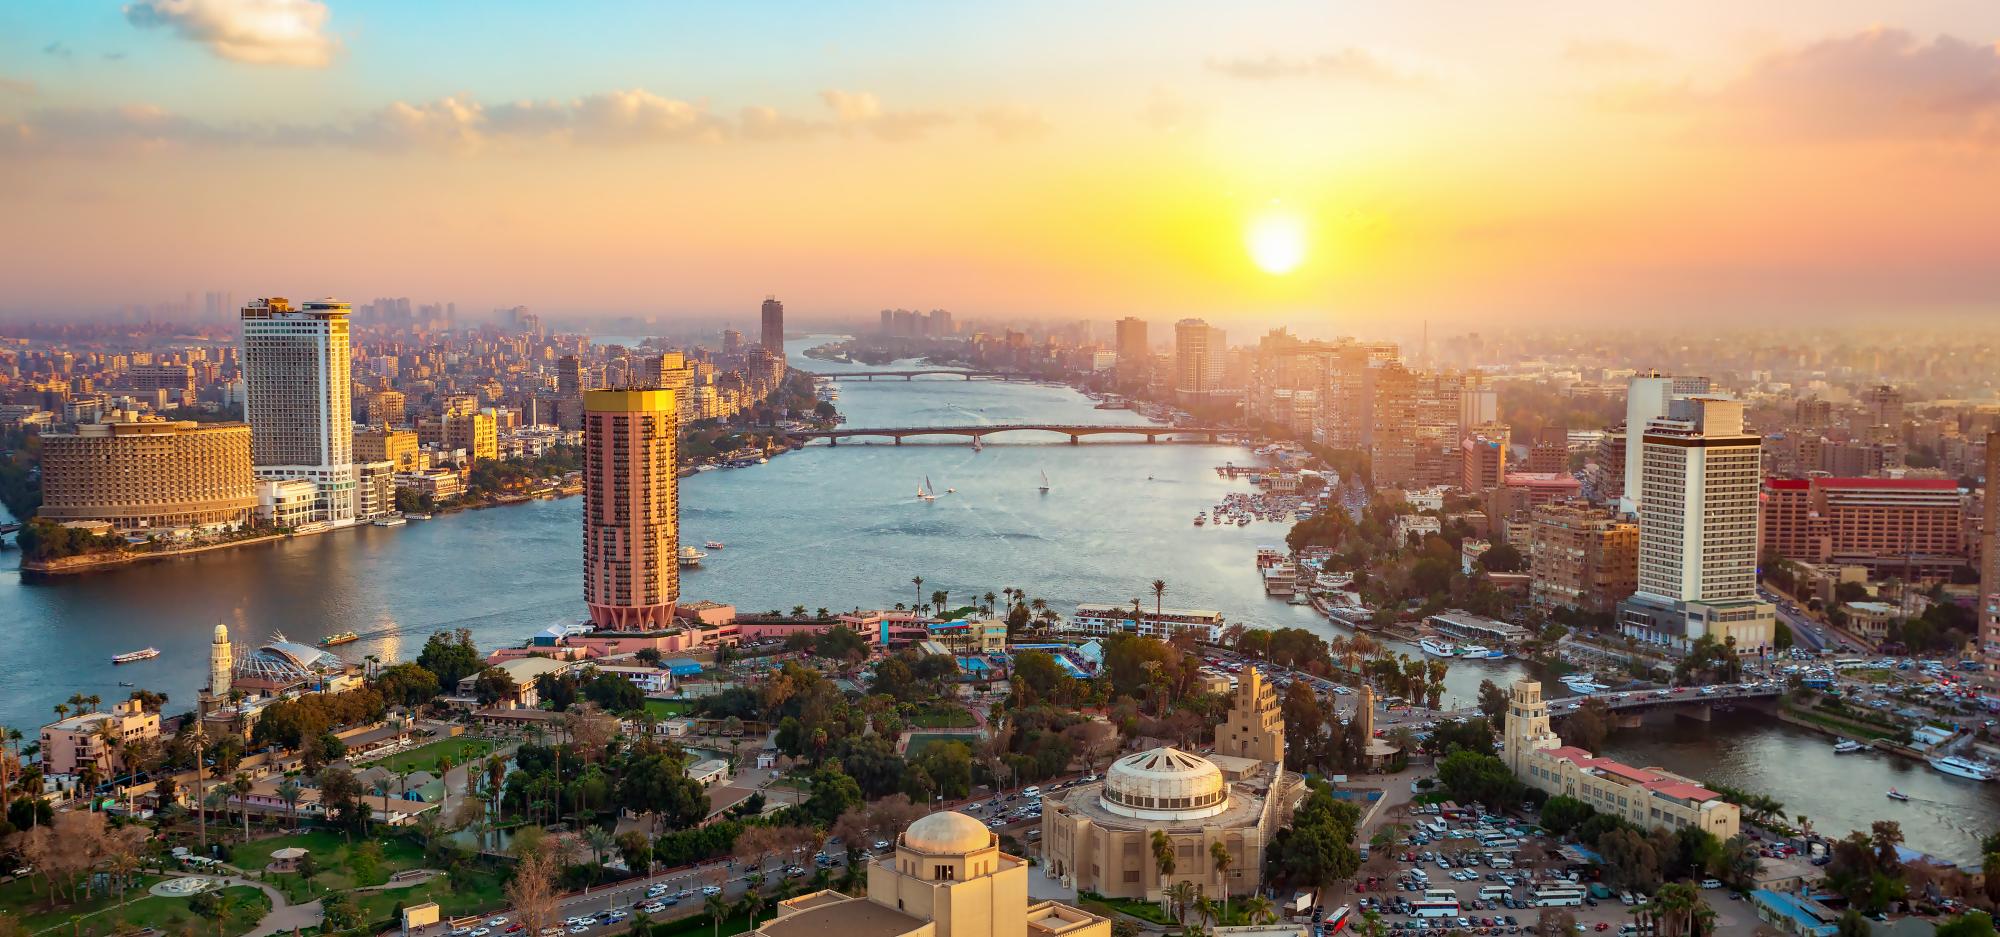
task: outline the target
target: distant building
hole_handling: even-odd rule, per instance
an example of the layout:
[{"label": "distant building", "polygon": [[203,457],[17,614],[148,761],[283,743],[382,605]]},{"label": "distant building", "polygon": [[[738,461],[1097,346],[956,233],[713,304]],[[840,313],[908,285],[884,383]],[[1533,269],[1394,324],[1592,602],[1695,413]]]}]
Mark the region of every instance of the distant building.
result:
[{"label": "distant building", "polygon": [[417,433],[411,431],[380,428],[355,430],[353,434],[354,459],[358,462],[370,462],[387,461],[393,463],[397,471],[410,471],[418,468],[417,459],[419,444]]},{"label": "distant building", "polygon": [[1479,495],[1493,488],[1501,487],[1506,481],[1507,452],[1510,444],[1510,432],[1507,426],[1499,424],[1487,424],[1470,428],[1461,443],[1462,487],[1470,494]]},{"label": "distant building", "polygon": [[186,527],[239,527],[252,521],[258,503],[255,474],[251,463],[252,431],[243,423],[154,422],[82,423],[70,434],[42,434],[42,517],[59,522],[87,520],[105,521],[121,530]]},{"label": "distant building", "polygon": [[470,462],[485,460],[490,461],[498,458],[498,435],[495,417],[492,412],[474,412],[447,415],[444,420],[444,446],[449,449],[464,449]]},{"label": "distant building", "polygon": [[784,340],[784,311],[782,303],[774,297],[767,297],[763,302],[761,308],[761,330],[760,335],[762,347],[771,354],[781,359],[785,357]]},{"label": "distant building", "polygon": [[1198,402],[1222,388],[1225,366],[1226,334],[1223,330],[1209,326],[1203,319],[1189,318],[1176,322],[1175,373],[1174,388],[1177,394],[1191,402]]},{"label": "distant building", "polygon": [[1837,478],[1817,476],[1808,478],[1768,479],[1763,486],[1761,549],[1803,563],[1866,566],[1874,576],[1916,580],[1949,578],[1953,570],[1967,567],[1967,499],[1954,479]]},{"label": "distant building", "polygon": [[678,485],[676,456],[677,416],[675,394],[665,390],[605,390],[585,393],[584,591],[592,622],[603,630],[662,630],[672,626],[678,593]]},{"label": "distant building", "polygon": [[159,716],[148,711],[136,700],[114,702],[110,711],[72,715],[42,727],[39,740],[44,773],[53,776],[76,776],[92,772],[100,782],[109,780],[124,768],[121,752],[126,744],[142,739],[157,739],[159,735]]},{"label": "distant building", "polygon": [[2000,669],[2000,493],[1993,480],[2000,479],[2000,431],[1986,435],[1984,459],[1984,468],[1987,485],[1982,497],[1982,520],[1980,544],[1979,611],[1979,646],[1985,665],[1985,672],[1991,674]]},{"label": "distant building", "polygon": [[1193,630],[1201,640],[1218,641],[1225,625],[1223,613],[1216,611],[1147,606],[1143,604],[1137,611],[1128,605],[1082,603],[1068,621],[1059,625],[1060,630],[1093,635],[1108,635],[1121,632],[1166,639],[1184,630]]},{"label": "distant building", "polygon": [[267,479],[305,478],[318,486],[314,520],[340,527],[354,523],[355,489],[350,389],[349,304],[332,300],[310,301],[295,309],[284,297],[254,300],[240,311],[243,331],[242,367],[245,395],[244,415],[251,428],[252,457],[259,477]]}]

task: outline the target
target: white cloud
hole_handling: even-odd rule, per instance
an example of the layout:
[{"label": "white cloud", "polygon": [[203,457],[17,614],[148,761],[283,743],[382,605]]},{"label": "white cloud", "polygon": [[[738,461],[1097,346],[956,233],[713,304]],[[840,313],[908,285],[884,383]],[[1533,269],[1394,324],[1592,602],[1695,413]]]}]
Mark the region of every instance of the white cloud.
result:
[{"label": "white cloud", "polygon": [[1264,81],[1298,78],[1316,78],[1392,86],[1428,86],[1434,81],[1430,76],[1413,67],[1392,61],[1376,53],[1356,47],[1348,47],[1308,57],[1291,58],[1270,54],[1260,57],[1211,59],[1206,63],[1210,69],[1231,78]]},{"label": "white cloud", "polygon": [[876,95],[871,92],[849,92],[835,89],[821,91],[822,101],[834,112],[836,124],[840,128],[864,132],[884,141],[905,142],[919,139],[934,129],[952,122],[951,115],[935,111],[898,111],[885,109]]},{"label": "white cloud", "polygon": [[243,63],[318,68],[328,66],[339,47],[338,41],[324,32],[329,8],[316,0],[137,0],[123,7],[128,21],[142,28],[165,27],[184,39],[201,43],[220,58]]}]

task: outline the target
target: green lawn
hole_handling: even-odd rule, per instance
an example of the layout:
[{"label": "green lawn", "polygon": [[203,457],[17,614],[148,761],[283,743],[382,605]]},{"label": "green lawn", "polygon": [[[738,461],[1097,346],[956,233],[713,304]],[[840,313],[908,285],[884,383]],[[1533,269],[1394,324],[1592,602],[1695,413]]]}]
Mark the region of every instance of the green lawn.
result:
[{"label": "green lawn", "polygon": [[[151,927],[168,934],[176,933],[183,922],[192,922],[197,937],[231,937],[251,931],[271,909],[270,899],[259,889],[247,886],[234,886],[223,889],[220,894],[229,910],[227,922],[219,927],[215,919],[199,917],[190,908],[191,899],[154,896],[135,902],[118,912],[102,917],[105,924],[113,917],[135,928]],[[83,926],[88,933],[92,919]]]},{"label": "green lawn", "polygon": [[646,699],[645,705],[647,711],[660,718],[671,718],[685,715],[691,708],[688,702],[681,700]]},{"label": "green lawn", "polygon": [[315,858],[319,871],[309,885],[293,874],[272,875],[267,881],[285,893],[290,900],[307,900],[331,890],[341,890],[386,882],[395,873],[423,866],[422,846],[410,837],[373,837],[382,857],[372,875],[363,875],[365,870],[357,869],[355,844],[349,844],[342,834],[325,831],[310,831],[305,833],[259,840],[235,847],[232,852],[233,863],[246,871],[259,872],[269,864],[271,853],[279,849],[296,846],[306,848]]},{"label": "green lawn", "polygon": [[978,735],[955,733],[923,733],[912,736],[906,755],[907,758],[917,758],[928,746],[950,742],[958,742],[976,751],[979,740]]},{"label": "green lawn", "polygon": [[396,774],[419,770],[434,773],[439,756],[449,756],[455,765],[463,765],[472,760],[483,757],[495,748],[495,743],[488,739],[460,737],[436,741],[374,761],[363,763],[359,767],[381,766]]},{"label": "green lawn", "polygon": [[977,724],[973,716],[961,708],[949,706],[933,706],[916,713],[910,721],[916,726],[924,728],[948,728],[971,727]]},{"label": "green lawn", "polygon": [[[68,922],[81,915],[99,911],[119,903],[115,889],[108,894],[94,892],[86,901],[79,890],[77,903],[61,905],[52,911],[41,879],[30,876],[0,884],[0,911],[15,916],[29,932]],[[147,888],[160,880],[160,876],[144,875],[127,888],[125,897],[135,902],[145,897]]]},{"label": "green lawn", "polygon": [[507,904],[497,872],[482,866],[469,866],[455,877],[436,877],[421,885],[403,889],[386,889],[353,893],[363,922],[376,923],[392,920],[398,905],[408,906],[429,901],[437,902],[443,915],[447,917],[483,914],[504,908]]}]

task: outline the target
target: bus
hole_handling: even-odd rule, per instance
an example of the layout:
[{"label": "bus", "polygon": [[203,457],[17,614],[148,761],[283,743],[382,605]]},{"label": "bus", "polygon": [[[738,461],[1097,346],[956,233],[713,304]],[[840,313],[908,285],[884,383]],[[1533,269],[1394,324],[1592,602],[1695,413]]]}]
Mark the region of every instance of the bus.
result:
[{"label": "bus", "polygon": [[1865,659],[1859,658],[1840,658],[1833,661],[1833,666],[1838,670],[1852,670],[1865,668],[1869,666],[1869,662]]},{"label": "bus", "polygon": [[1483,886],[1480,890],[1478,896],[1481,900],[1493,900],[1512,895],[1512,890],[1509,886],[1497,884]]},{"label": "bus", "polygon": [[1583,904],[1584,891],[1578,887],[1552,886],[1535,890],[1532,903],[1536,907],[1577,907]]},{"label": "bus", "polygon": [[1339,934],[1349,925],[1351,917],[1351,907],[1343,905],[1324,918],[1320,925],[1320,934],[1327,935]]},{"label": "bus", "polygon": [[1425,891],[1420,899],[1412,903],[1414,915],[1421,918],[1455,917],[1459,915],[1460,907],[1455,891],[1448,889],[1431,889]]}]

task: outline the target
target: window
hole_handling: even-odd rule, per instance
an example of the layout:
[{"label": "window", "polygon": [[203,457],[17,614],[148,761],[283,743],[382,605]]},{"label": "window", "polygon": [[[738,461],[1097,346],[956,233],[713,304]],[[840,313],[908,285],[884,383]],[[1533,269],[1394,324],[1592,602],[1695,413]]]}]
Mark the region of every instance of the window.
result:
[{"label": "window", "polygon": [[950,865],[938,865],[934,867],[935,873],[933,879],[940,881],[948,881],[954,879],[954,867]]}]

